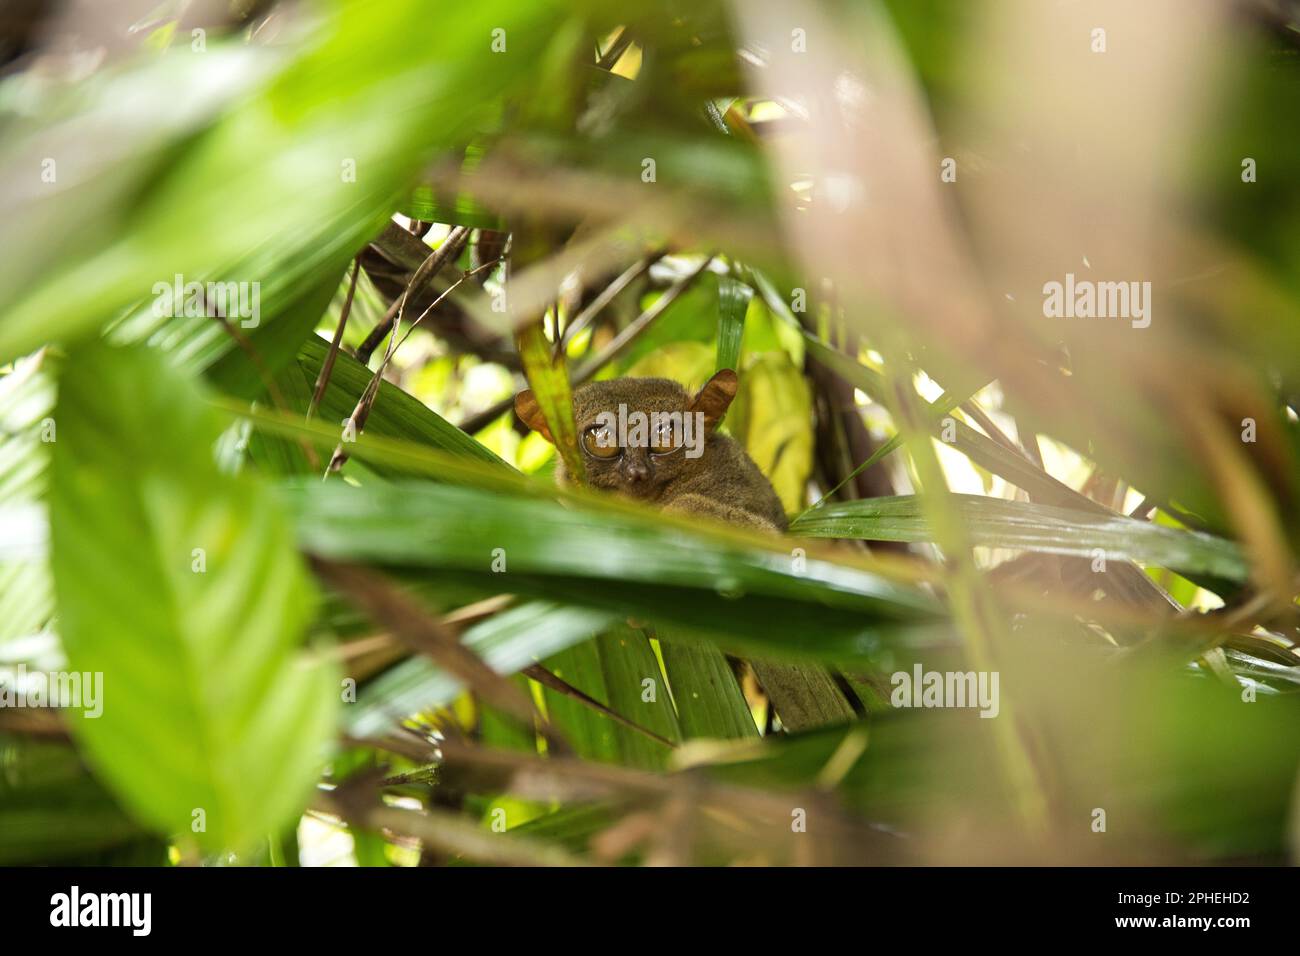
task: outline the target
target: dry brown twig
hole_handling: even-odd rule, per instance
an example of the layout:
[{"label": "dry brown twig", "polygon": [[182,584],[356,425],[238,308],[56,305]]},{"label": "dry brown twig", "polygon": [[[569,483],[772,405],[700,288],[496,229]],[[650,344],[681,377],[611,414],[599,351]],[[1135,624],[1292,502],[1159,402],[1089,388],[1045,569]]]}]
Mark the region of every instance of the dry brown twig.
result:
[{"label": "dry brown twig", "polygon": [[[475,275],[496,266],[498,261],[492,261],[465,273],[436,298],[410,326],[400,342],[396,339],[401,320],[400,308],[386,354],[358,401],[347,421],[354,433],[359,435],[363,430],[374,401],[377,396],[384,372],[395,351],[415,327],[461,284]],[[334,449],[326,475],[339,472],[348,457],[342,446],[349,440],[346,436]],[[418,274],[411,281],[416,281]]]},{"label": "dry brown twig", "polygon": [[342,338],[350,313],[358,280],[360,265],[360,256],[354,259],[348,292],[341,313],[328,353],[319,372],[313,391],[313,395],[306,414],[307,421],[313,417],[328,385],[341,343]]},{"label": "dry brown twig", "polygon": [[387,627],[392,635],[419,653],[427,655],[443,668],[462,681],[485,701],[531,725],[536,715],[532,703],[522,691],[507,678],[493,670],[461,642],[456,632],[431,615],[415,601],[397,588],[382,575],[367,568],[318,557],[312,557],[312,565],[317,574],[360,604],[375,621]]}]

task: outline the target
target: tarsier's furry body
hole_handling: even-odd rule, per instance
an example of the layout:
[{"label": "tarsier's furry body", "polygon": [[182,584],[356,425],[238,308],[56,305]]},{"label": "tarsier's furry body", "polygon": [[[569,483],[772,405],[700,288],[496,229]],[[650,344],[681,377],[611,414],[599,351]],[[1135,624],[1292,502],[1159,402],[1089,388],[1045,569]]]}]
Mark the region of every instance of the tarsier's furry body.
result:
[{"label": "tarsier's furry body", "polygon": [[[736,373],[725,369],[714,375],[694,397],[678,383],[659,378],[628,378],[589,383],[576,390],[573,400],[574,416],[584,461],[586,484],[652,504],[666,511],[704,515],[730,524],[781,533],[788,527],[783,507],[770,482],[737,441],[715,431],[737,392]],[[800,729],[851,717],[852,712],[825,669],[756,661],[753,666],[789,729]],[[616,415],[620,404],[649,416],[656,413],[702,414],[705,431],[703,454],[689,458],[684,448],[658,453],[643,443],[604,447],[590,441],[600,427],[602,413]],[[527,390],[516,396],[516,410],[522,420],[549,440],[554,440],[534,395]],[[562,462],[557,465],[557,478],[562,484],[571,480]]]},{"label": "tarsier's furry body", "polygon": [[[607,459],[586,455],[586,484],[641,500],[669,511],[705,514],[729,523],[782,532],[787,526],[786,514],[772,485],[736,440],[716,432],[716,426],[736,393],[736,377],[726,370],[717,375],[694,397],[674,381],[655,378],[627,378],[591,383],[576,390],[573,403],[575,420],[579,437],[595,426],[601,413],[616,413],[619,406],[650,415],[654,413],[702,414],[705,427],[703,454],[692,458],[683,447],[668,453],[655,455],[649,447],[626,446],[615,456]],[[557,468],[557,477],[562,483],[570,480],[562,463]]]}]

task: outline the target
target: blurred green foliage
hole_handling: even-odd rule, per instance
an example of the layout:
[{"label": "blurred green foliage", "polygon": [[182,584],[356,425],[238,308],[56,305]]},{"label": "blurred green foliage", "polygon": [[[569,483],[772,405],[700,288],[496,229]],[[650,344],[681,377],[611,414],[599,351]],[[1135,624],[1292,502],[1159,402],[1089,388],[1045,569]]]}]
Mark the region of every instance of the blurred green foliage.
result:
[{"label": "blurred green foliage", "polygon": [[[1300,275],[1296,33],[1262,17],[1107,2],[1112,50],[1093,58],[1074,11],[1024,2],[540,3],[318,0],[227,9],[193,24],[174,11],[145,29],[27,53],[0,81],[0,690],[37,671],[103,674],[103,716],[0,707],[0,863],[106,863],[319,861],[320,826],[347,832],[359,864],[583,861],[644,863],[1280,862],[1294,857],[1300,519]],[[695,388],[726,366],[741,376],[724,428],[747,448],[794,519],[789,539],[690,520],[552,482],[553,448],[515,422],[512,393],[532,387],[561,441],[574,438],[570,393],[583,377],[658,376]],[[1045,319],[1039,289],[1066,271],[1153,281],[1158,307],[1152,326]],[[897,707],[891,691],[915,667],[942,674],[989,668],[1000,674],[1001,716],[959,708]],[[791,734],[751,662],[793,663],[852,720]],[[257,291],[258,313],[160,308],[159,286],[223,283]],[[366,566],[396,588],[365,601],[316,581],[322,562]],[[505,685],[537,709],[532,725],[485,702]],[[438,249],[456,253],[432,276],[420,269]]]}]

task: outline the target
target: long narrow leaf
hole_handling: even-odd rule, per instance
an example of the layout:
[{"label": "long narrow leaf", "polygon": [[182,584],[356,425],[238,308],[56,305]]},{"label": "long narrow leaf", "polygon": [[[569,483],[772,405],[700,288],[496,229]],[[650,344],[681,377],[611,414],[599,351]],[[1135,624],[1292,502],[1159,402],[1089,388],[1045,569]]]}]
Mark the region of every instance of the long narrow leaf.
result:
[{"label": "long narrow leaf", "polygon": [[[1091,558],[1099,550],[1109,559],[1131,560],[1187,572],[1200,572],[1242,581],[1249,572],[1239,548],[1234,543],[1207,534],[1171,528],[1122,516],[972,495],[954,494],[974,544]],[[909,495],[828,504],[800,517],[793,523],[790,533],[817,537],[913,542],[934,540],[918,497]]]},{"label": "long narrow leaf", "polygon": [[745,316],[752,293],[750,287],[731,276],[719,276],[719,311],[716,368],[721,369],[737,369],[739,360],[741,343],[743,336]]},{"label": "long narrow leaf", "polygon": [[534,396],[543,414],[553,437],[555,446],[571,476],[580,483],[585,473],[573,415],[571,390],[568,372],[563,355],[556,355],[544,332],[541,321],[531,324],[519,333],[517,340],[521,360]]}]

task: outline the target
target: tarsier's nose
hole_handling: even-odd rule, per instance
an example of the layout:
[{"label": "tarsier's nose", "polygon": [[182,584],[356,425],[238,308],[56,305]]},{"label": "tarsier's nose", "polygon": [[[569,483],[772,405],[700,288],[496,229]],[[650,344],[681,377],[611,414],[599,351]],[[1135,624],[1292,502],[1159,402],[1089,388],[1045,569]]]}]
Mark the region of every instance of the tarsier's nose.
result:
[{"label": "tarsier's nose", "polygon": [[623,473],[626,480],[635,483],[646,482],[649,478],[651,473],[649,463],[643,460],[633,459],[628,459],[623,466]]}]

